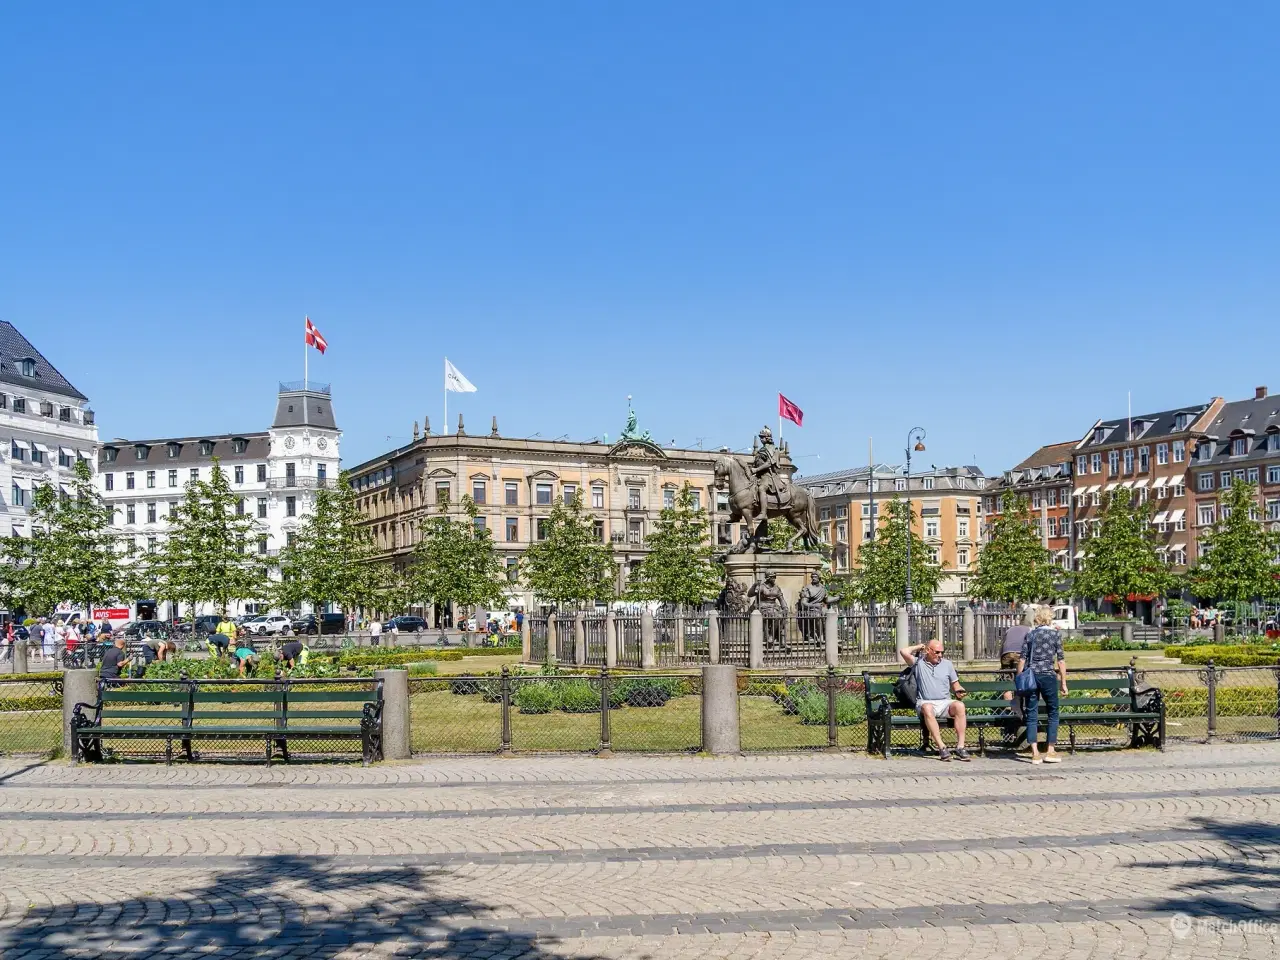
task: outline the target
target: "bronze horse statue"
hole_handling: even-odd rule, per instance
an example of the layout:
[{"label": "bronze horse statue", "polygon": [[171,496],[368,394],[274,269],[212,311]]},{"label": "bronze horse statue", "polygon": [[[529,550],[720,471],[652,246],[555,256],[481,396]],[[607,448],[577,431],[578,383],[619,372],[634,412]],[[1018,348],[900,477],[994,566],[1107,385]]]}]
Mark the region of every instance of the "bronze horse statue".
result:
[{"label": "bronze horse statue", "polygon": [[[759,488],[738,458],[722,456],[716,459],[714,466],[715,488],[720,489],[727,487],[731,522],[753,523],[759,512]],[[784,549],[791,550],[799,538],[805,550],[821,549],[816,504],[805,489],[789,483],[790,499],[786,507],[781,506],[777,494],[769,496],[766,506],[766,517],[783,516],[795,531]],[[762,523],[731,549],[730,553],[742,553],[753,543],[758,544],[766,532],[766,524]]]}]

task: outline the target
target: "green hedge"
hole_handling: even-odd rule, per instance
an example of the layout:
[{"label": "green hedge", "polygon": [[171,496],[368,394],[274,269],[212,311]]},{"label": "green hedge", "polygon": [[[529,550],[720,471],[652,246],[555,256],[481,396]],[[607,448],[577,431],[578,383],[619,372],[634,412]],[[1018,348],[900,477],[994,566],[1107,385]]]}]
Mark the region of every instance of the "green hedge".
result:
[{"label": "green hedge", "polygon": [[[1233,687],[1219,686],[1216,692],[1216,714],[1220,717],[1271,717],[1276,715],[1277,705],[1277,688],[1273,685],[1263,686]],[[1192,688],[1162,688],[1168,717],[1176,718],[1207,716],[1208,692],[1204,687]]]},{"label": "green hedge", "polygon": [[45,671],[22,674],[12,674],[0,676],[0,684],[62,680],[64,675],[61,671]]},{"label": "green hedge", "polygon": [[352,667],[376,665],[387,666],[431,661],[452,662],[472,657],[512,656],[513,648],[453,648],[445,649],[423,648],[391,648],[387,649],[361,648],[355,651],[349,650],[333,653],[312,653],[312,660],[321,657],[344,667]]},{"label": "green hedge", "polygon": [[1250,644],[1252,645],[1178,645],[1164,648],[1164,655],[1169,658],[1178,659],[1185,665],[1205,665],[1212,659],[1215,665],[1224,667],[1233,666],[1253,667],[1276,666],[1280,661],[1280,645]]},{"label": "green hedge", "polygon": [[6,697],[0,694],[0,712],[21,712],[55,710],[61,710],[62,704],[62,697],[51,694],[13,697]]}]

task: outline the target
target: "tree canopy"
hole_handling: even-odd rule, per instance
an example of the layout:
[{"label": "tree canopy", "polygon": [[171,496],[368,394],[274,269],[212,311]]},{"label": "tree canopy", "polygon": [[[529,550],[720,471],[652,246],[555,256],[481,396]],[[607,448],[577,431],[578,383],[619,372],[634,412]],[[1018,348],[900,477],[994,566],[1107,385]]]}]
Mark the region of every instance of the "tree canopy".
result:
[{"label": "tree canopy", "polygon": [[662,510],[645,542],[650,551],[631,576],[626,587],[629,599],[660,602],[685,607],[695,607],[717,596],[723,582],[723,571],[714,560],[707,513],[695,506],[692,488],[687,482],[679,492],[672,506]]},{"label": "tree canopy", "polygon": [[476,523],[479,514],[473,499],[464,496],[461,502],[462,519],[450,518],[448,497],[442,497],[436,507],[438,512],[423,523],[406,579],[409,595],[414,599],[443,605],[456,604],[469,608],[488,607],[504,603],[509,585],[502,559],[495,547],[490,529]]},{"label": "tree canopy", "polygon": [[1123,604],[1129,595],[1152,596],[1162,594],[1172,582],[1171,571],[1157,551],[1158,543],[1151,523],[1152,503],[1135,504],[1128,489],[1120,488],[1110,495],[1103,510],[1099,534],[1083,541],[1084,558],[1082,568],[1074,577],[1074,591],[1081,596],[1100,598],[1109,597]]},{"label": "tree canopy", "polygon": [[1239,479],[1221,494],[1216,524],[1199,535],[1203,550],[1188,579],[1196,597],[1217,602],[1246,602],[1257,599],[1269,599],[1280,595],[1280,535],[1268,531],[1258,516],[1257,488]]},{"label": "tree canopy", "polygon": [[855,593],[862,603],[905,602],[907,571],[907,536],[911,539],[912,594],[915,602],[929,603],[937,590],[943,574],[941,566],[931,561],[928,547],[910,525],[914,517],[914,505],[899,497],[894,497],[884,504],[886,520],[879,527],[873,540],[864,542],[858,554],[854,577]]},{"label": "tree canopy", "polygon": [[577,606],[591,602],[604,602],[614,598],[617,572],[611,544],[601,541],[594,528],[595,517],[584,513],[580,493],[568,504],[556,503],[549,517],[544,518],[545,536],[534,541],[525,552],[522,565],[523,579],[536,597],[561,605]]},{"label": "tree canopy", "polygon": [[992,523],[990,537],[979,554],[975,573],[970,582],[970,594],[974,599],[1020,603],[1051,598],[1054,588],[1055,569],[1051,557],[1034,528],[1028,498],[1008,492],[1004,497],[1004,510]]},{"label": "tree canopy", "polygon": [[281,578],[277,591],[279,604],[286,609],[307,601],[318,613],[331,603],[339,603],[347,613],[373,604],[378,594],[379,576],[372,563],[373,547],[367,529],[363,527],[354,494],[344,473],[334,488],[323,487],[317,490],[312,510],[302,520],[292,546],[282,551],[280,559]]}]

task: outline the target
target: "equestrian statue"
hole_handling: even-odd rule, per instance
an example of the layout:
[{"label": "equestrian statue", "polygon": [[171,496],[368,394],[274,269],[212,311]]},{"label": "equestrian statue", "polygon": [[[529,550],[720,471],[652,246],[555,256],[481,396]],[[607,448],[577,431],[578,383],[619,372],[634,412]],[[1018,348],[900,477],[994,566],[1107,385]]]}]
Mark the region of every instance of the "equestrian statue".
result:
[{"label": "equestrian statue", "polygon": [[730,549],[730,553],[741,553],[753,548],[759,553],[766,535],[768,518],[779,516],[785,518],[795,532],[783,549],[792,551],[799,540],[804,550],[821,549],[816,505],[806,490],[793,484],[781,472],[778,451],[774,444],[770,428],[766,425],[758,435],[759,442],[749,466],[744,466],[736,457],[720,456],[714,464],[715,485],[717,489],[727,488],[731,523],[742,522],[747,526],[747,535]]}]

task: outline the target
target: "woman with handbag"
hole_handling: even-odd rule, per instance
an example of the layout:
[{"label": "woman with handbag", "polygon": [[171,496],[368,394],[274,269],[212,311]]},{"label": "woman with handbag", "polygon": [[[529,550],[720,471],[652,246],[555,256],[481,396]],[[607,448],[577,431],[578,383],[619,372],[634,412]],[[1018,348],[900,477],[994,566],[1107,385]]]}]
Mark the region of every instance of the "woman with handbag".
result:
[{"label": "woman with handbag", "polygon": [[[1035,612],[1033,629],[1026,636],[1018,664],[1018,673],[1015,678],[1015,689],[1024,699],[1026,723],[1026,738],[1031,750],[1031,764],[1058,763],[1061,759],[1055,752],[1059,722],[1059,690],[1064,697],[1068,692],[1066,665],[1062,641],[1058,630],[1052,627],[1053,614],[1051,608],[1041,607]],[[1047,710],[1047,748],[1044,758],[1040,756],[1038,742],[1038,721],[1039,699],[1043,695]]]}]

